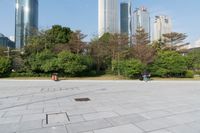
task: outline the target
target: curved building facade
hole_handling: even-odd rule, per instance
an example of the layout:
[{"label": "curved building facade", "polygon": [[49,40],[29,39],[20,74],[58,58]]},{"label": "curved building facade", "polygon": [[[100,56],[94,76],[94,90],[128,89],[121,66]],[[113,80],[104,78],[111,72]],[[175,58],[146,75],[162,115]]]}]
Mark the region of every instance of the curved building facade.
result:
[{"label": "curved building facade", "polygon": [[38,0],[16,0],[15,17],[15,44],[17,49],[20,49],[27,44],[27,40],[28,36],[35,34],[38,28]]},{"label": "curved building facade", "polygon": [[109,33],[119,33],[119,28],[118,11],[118,0],[98,0],[98,33],[100,38],[103,34],[108,32]]}]

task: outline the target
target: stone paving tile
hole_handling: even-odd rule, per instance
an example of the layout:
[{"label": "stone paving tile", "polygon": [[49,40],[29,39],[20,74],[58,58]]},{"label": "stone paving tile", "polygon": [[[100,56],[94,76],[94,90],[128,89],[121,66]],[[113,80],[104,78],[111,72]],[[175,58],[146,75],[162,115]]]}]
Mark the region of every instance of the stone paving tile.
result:
[{"label": "stone paving tile", "polygon": [[114,111],[120,115],[127,115],[137,113],[143,112],[145,111],[140,108],[132,108],[130,109],[120,108]]},{"label": "stone paving tile", "polygon": [[83,114],[84,119],[88,121],[91,120],[101,119],[106,118],[115,117],[119,115],[113,112],[97,112],[97,113]]},{"label": "stone paving tile", "polygon": [[113,111],[114,110],[113,107],[109,106],[95,106],[97,107],[93,107],[96,112],[100,112]]},{"label": "stone paving tile", "polygon": [[196,121],[194,122],[185,124],[188,126],[199,131],[200,133],[200,121]]},{"label": "stone paving tile", "polygon": [[163,122],[162,119],[158,120],[160,119],[157,119],[153,120],[149,120],[137,123],[136,124],[136,125],[145,131],[149,132],[150,131],[158,130],[166,128],[170,126],[169,124],[168,126],[168,123]]},{"label": "stone paving tile", "polygon": [[56,127],[44,128],[32,130],[23,131],[19,131],[16,133],[68,133],[65,126],[58,126]]},{"label": "stone paving tile", "polygon": [[61,108],[56,106],[52,106],[48,107],[44,107],[44,113],[48,113],[46,114],[51,113],[56,113],[63,112]]},{"label": "stone paving tile", "polygon": [[[27,109],[27,105],[22,106],[18,106],[10,105],[12,106],[8,106],[10,107],[5,110],[9,111],[22,111]],[[18,105],[18,104],[17,103],[17,105]]]},{"label": "stone paving tile", "polygon": [[69,123],[76,123],[85,121],[85,120],[82,115],[72,115],[74,116],[69,116],[70,120]]},{"label": "stone paving tile", "polygon": [[149,133],[173,133],[173,132],[166,130],[156,130],[158,131],[148,132]]},{"label": "stone paving tile", "polygon": [[43,113],[43,108],[42,110],[40,109],[35,109],[33,110],[22,110],[12,111],[8,111],[4,116],[4,117],[8,117],[22,115],[29,115]]},{"label": "stone paving tile", "polygon": [[6,113],[6,111],[2,111],[1,113],[0,111],[0,118],[4,116]]},{"label": "stone paving tile", "polygon": [[140,113],[140,115],[148,119],[151,119],[165,117],[173,114],[166,111],[160,110],[155,110],[157,111],[153,111],[144,113]]},{"label": "stone paving tile", "polygon": [[42,102],[38,103],[36,103],[28,105],[27,109],[29,110],[34,109],[43,109],[44,107],[44,103]]},{"label": "stone paving tile", "polygon": [[19,124],[18,125],[19,127],[17,131],[25,131],[29,130],[38,129],[42,128],[42,121],[25,121],[27,122],[22,122]]},{"label": "stone paving tile", "polygon": [[200,117],[199,112],[194,112],[192,113],[186,113],[175,115],[168,117],[166,118],[169,120],[173,122],[174,123],[179,124],[183,124],[193,122],[199,120],[200,120]]},{"label": "stone paving tile", "polygon": [[29,121],[40,120],[44,120],[46,118],[46,114],[33,114],[29,115],[23,115],[21,122],[22,120],[22,122]]},{"label": "stone paving tile", "polygon": [[89,121],[77,123],[66,125],[67,127],[68,132],[71,133],[75,133],[84,132],[91,131],[99,129],[107,128],[108,127],[112,127],[112,125],[105,120],[102,119],[102,120]]},{"label": "stone paving tile", "polygon": [[12,133],[16,132],[19,128],[19,125],[17,124],[8,123],[6,124],[0,124],[0,133]]},{"label": "stone paving tile", "polygon": [[91,108],[79,109],[75,108],[77,109],[70,110],[66,110],[69,116],[70,115],[76,115],[87,114],[97,112],[95,110]]},{"label": "stone paving tile", "polygon": [[192,107],[187,105],[185,106],[180,106],[167,109],[167,111],[175,114],[189,112],[193,112],[200,109],[198,108],[200,107]]},{"label": "stone paving tile", "polygon": [[143,133],[143,131],[137,127],[131,124],[127,125],[125,125],[121,126],[108,128],[97,130],[94,131],[94,133]]},{"label": "stone paving tile", "polygon": [[127,115],[115,117],[105,119],[108,121],[114,126],[118,126],[132,123],[135,123],[147,120],[147,119],[142,116],[141,116],[137,114],[130,114],[132,115]]},{"label": "stone paving tile", "polygon": [[0,124],[14,123],[19,123],[22,117],[23,116],[16,116],[12,117],[0,118]]},{"label": "stone paving tile", "polygon": [[190,127],[186,125],[180,125],[175,127],[169,128],[167,129],[173,133],[199,133],[200,131],[194,128]]}]

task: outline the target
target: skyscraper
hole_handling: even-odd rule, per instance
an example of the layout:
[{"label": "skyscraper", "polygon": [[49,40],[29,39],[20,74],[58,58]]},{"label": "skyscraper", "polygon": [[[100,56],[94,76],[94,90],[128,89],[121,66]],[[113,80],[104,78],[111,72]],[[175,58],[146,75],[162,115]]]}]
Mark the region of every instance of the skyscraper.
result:
[{"label": "skyscraper", "polygon": [[27,44],[27,37],[34,34],[37,31],[38,27],[38,0],[16,0],[15,18],[15,42],[16,48],[20,49]]},{"label": "skyscraper", "polygon": [[118,0],[98,0],[98,34],[100,38],[103,34],[108,32],[109,33],[119,33],[119,28],[118,11]]},{"label": "skyscraper", "polygon": [[166,16],[157,16],[155,17],[154,28],[154,33],[153,37],[154,41],[160,40],[161,39],[162,41],[162,35],[167,33],[171,33],[172,31],[172,22],[170,17]]},{"label": "skyscraper", "polygon": [[145,32],[149,34],[150,37],[150,15],[147,9],[143,7],[141,8],[139,8],[134,11],[133,16],[133,21],[134,19],[133,24],[133,34],[136,34],[137,29],[140,28],[144,29]]},{"label": "skyscraper", "polygon": [[131,3],[129,2],[122,2],[120,5],[120,32],[121,34],[125,34],[131,36],[132,34],[132,12],[131,8],[132,10]]}]

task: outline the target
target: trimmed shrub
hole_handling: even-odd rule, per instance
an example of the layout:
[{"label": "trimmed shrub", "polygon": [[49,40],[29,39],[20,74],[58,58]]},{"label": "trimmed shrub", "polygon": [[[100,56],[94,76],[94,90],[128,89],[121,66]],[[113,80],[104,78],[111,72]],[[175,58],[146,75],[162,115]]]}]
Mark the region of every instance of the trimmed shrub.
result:
[{"label": "trimmed shrub", "polygon": [[191,70],[187,70],[189,71],[186,71],[185,77],[188,78],[194,78],[194,72]]}]

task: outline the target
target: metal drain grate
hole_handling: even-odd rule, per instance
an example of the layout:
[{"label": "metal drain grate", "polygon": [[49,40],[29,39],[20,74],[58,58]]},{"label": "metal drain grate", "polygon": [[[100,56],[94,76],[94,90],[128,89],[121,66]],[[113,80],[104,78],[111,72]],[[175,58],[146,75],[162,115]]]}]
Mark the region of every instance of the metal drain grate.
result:
[{"label": "metal drain grate", "polygon": [[75,101],[79,102],[83,102],[92,101],[88,98],[75,98]]}]

